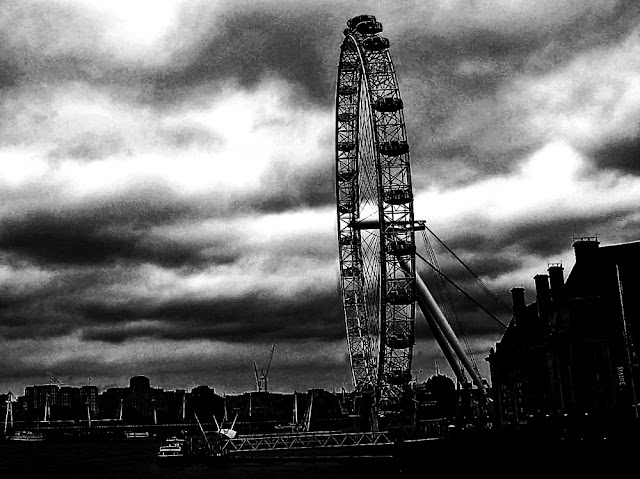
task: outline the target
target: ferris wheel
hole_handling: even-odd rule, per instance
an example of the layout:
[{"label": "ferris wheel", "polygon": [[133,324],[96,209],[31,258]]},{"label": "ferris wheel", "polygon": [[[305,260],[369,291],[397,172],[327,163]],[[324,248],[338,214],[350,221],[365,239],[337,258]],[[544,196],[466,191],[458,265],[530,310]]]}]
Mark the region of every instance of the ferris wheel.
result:
[{"label": "ferris wheel", "polygon": [[342,296],[353,382],[357,391],[374,391],[381,411],[393,410],[401,400],[411,379],[411,367],[414,336],[416,284],[413,200],[408,144],[406,136],[402,101],[394,68],[389,52],[389,40],[379,35],[383,27],[372,15],[359,15],[348,21],[341,49],[336,94],[336,186],[338,233]]}]

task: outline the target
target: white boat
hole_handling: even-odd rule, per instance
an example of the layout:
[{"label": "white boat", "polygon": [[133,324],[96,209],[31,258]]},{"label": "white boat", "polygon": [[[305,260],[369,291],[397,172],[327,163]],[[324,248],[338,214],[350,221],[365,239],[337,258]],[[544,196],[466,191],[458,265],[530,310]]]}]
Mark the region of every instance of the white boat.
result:
[{"label": "white boat", "polygon": [[46,437],[45,437],[44,433],[40,432],[28,431],[17,431],[10,435],[6,436],[6,439],[11,441],[34,442],[40,442],[45,441]]},{"label": "white boat", "polygon": [[173,436],[164,440],[159,448],[158,457],[165,459],[170,458],[177,459],[186,457],[188,454],[188,445],[186,439]]},{"label": "white boat", "polygon": [[124,433],[125,439],[130,440],[152,439],[154,436],[147,431],[125,431]]}]

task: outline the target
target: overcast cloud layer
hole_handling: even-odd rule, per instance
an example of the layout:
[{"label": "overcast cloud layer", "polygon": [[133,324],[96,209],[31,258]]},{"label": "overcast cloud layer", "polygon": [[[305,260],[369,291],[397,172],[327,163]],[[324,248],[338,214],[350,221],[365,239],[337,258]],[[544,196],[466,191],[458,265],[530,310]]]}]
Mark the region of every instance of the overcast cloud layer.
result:
[{"label": "overcast cloud layer", "polygon": [[[0,393],[46,382],[53,376],[68,384],[125,385],[132,375],[146,374],[155,385],[171,389],[206,383],[227,394],[254,389],[253,362],[264,363],[273,343],[277,347],[269,377],[271,390],[351,387],[339,286],[334,187],[334,101],[339,49],[346,20],[359,13],[376,14],[389,39],[405,108],[414,183],[415,214],[508,303],[510,287],[522,284],[533,302],[533,274],[546,272],[547,262],[562,262],[567,275],[573,265],[572,236],[598,235],[602,245],[640,239],[640,9],[635,1],[587,0],[444,0],[396,2],[368,1],[355,10],[350,1],[302,1],[0,0],[0,385]],[[503,331],[496,321],[453,292],[462,326],[483,375],[489,375],[484,357]],[[442,271],[507,323],[510,315],[485,293],[430,234]],[[436,362],[448,372],[424,321],[419,317],[413,376],[424,381]],[[425,280],[432,281],[428,266],[420,265]]]}]

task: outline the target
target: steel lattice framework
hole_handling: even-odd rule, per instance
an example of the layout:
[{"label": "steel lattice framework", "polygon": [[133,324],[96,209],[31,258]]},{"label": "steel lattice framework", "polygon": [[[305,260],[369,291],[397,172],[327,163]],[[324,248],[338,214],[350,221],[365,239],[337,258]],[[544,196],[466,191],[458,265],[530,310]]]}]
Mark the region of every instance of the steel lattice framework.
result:
[{"label": "steel lattice framework", "polygon": [[359,391],[372,390],[377,395],[379,411],[395,410],[411,378],[412,349],[414,342],[415,294],[415,251],[413,205],[408,145],[406,137],[402,103],[394,67],[388,50],[389,40],[379,35],[383,28],[372,15],[360,15],[349,20],[341,48],[336,95],[336,186],[341,285],[349,352],[355,388]]}]

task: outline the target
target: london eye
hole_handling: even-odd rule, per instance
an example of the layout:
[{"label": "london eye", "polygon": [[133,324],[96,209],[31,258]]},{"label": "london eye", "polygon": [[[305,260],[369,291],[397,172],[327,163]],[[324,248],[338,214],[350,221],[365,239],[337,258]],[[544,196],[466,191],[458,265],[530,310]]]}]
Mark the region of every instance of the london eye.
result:
[{"label": "london eye", "polygon": [[389,40],[379,35],[383,28],[372,15],[360,15],[349,20],[341,48],[336,95],[336,187],[341,286],[351,367],[355,388],[360,391],[374,391],[381,410],[392,409],[399,403],[410,380],[415,316],[415,257],[414,224],[409,151],[404,122],[403,105],[393,64],[389,52]]},{"label": "london eye", "polygon": [[433,335],[460,383],[467,383],[466,371],[475,385],[483,391],[485,386],[474,363],[463,350],[446,318],[416,270],[416,256],[423,258],[416,252],[415,231],[425,230],[424,222],[415,221],[414,217],[409,150],[403,112],[404,108],[393,63],[389,52],[390,40],[380,35],[383,26],[371,15],[360,15],[348,20],[341,47],[336,90],[336,191],[341,290],[351,370],[356,391],[374,396],[374,410],[379,415],[397,412],[401,409],[412,378],[411,369],[415,332],[416,301],[423,313]]}]

